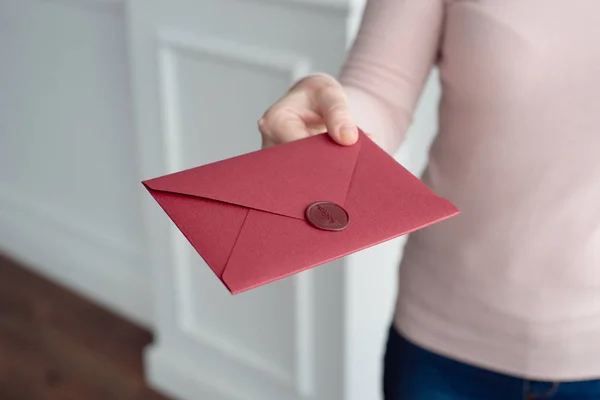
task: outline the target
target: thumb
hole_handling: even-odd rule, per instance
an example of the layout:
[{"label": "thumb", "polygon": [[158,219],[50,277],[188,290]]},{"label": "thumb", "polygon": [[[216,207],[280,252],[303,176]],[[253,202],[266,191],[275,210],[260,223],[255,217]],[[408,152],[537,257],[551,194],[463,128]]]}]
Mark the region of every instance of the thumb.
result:
[{"label": "thumb", "polygon": [[342,86],[336,82],[336,84],[331,84],[319,89],[316,93],[316,98],[314,104],[316,105],[317,111],[323,118],[329,134],[333,140],[342,145],[353,145],[358,139],[358,129],[352,118],[346,95]]}]

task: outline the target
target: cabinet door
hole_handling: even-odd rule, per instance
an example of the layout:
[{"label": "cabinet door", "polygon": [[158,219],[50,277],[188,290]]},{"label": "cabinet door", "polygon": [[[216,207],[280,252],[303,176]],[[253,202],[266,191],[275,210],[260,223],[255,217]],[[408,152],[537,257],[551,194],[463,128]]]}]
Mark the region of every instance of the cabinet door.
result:
[{"label": "cabinet door", "polygon": [[[255,124],[268,106],[280,97],[296,78],[315,70],[337,73],[343,61],[348,42],[348,7],[338,0],[134,0],[127,3],[134,109],[141,180],[218,160],[258,149],[261,141]],[[147,353],[146,364],[151,384],[182,399],[249,399],[271,400],[303,399],[330,400],[343,399],[343,323],[343,261],[338,261],[236,296],[231,296],[151,198],[140,188],[156,294],[156,343]]]}]

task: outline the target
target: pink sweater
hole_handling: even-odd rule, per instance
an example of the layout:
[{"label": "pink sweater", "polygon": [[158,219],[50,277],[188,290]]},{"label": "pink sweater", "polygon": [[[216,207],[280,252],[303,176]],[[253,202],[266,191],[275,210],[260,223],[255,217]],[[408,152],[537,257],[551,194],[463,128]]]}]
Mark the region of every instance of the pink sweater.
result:
[{"label": "pink sweater", "polygon": [[402,263],[395,326],[411,340],[428,349],[478,366],[531,379],[568,380],[600,377],[600,135],[600,0],[369,0],[363,24],[341,75],[358,125],[376,135],[380,145],[391,153],[400,145],[429,72],[435,64],[439,67],[443,92],[439,111],[440,129],[422,180],[437,192],[455,203],[463,214],[410,236]]}]

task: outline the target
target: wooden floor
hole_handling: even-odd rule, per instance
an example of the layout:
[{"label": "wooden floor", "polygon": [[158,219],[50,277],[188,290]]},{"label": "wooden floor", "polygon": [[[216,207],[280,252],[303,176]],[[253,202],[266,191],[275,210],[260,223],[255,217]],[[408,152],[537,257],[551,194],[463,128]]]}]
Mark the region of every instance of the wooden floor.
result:
[{"label": "wooden floor", "polygon": [[142,349],[152,341],[151,333],[122,319],[90,302],[24,269],[0,255],[0,400],[168,400],[149,389],[144,383],[141,357]]}]

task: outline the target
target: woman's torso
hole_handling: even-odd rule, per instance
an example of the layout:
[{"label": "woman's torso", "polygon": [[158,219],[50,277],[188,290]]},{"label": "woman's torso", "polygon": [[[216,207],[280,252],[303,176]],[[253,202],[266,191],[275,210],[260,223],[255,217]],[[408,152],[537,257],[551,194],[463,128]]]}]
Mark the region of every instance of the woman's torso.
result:
[{"label": "woman's torso", "polygon": [[546,379],[577,379],[600,375],[600,145],[600,0],[449,0],[446,7],[439,65],[442,88],[439,134],[431,148],[430,161],[422,179],[436,191],[454,202],[462,210],[462,215],[413,234],[408,241],[401,269],[396,325],[421,345],[483,366],[514,374]]}]

